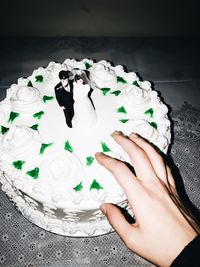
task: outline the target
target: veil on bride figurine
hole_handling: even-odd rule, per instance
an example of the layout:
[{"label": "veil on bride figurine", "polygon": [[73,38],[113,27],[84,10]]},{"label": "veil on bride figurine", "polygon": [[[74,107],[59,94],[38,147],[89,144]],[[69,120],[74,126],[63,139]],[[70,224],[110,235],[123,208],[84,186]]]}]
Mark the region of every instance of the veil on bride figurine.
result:
[{"label": "veil on bride figurine", "polygon": [[90,97],[91,89],[89,83],[88,85],[88,80],[85,73],[81,72],[83,73],[77,74],[75,75],[73,85],[74,110],[73,125],[74,126],[86,126],[84,127],[91,126],[96,120],[96,114],[94,106]]}]

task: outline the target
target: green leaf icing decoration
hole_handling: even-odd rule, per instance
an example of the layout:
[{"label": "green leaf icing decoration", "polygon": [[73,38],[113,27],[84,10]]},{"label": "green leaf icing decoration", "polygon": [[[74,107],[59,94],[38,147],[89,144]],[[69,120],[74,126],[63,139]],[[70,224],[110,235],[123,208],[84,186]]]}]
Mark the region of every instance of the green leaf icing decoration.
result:
[{"label": "green leaf icing decoration", "polygon": [[116,96],[117,96],[122,92],[120,90],[117,90],[112,92],[110,93],[113,94]]},{"label": "green leaf icing decoration", "polygon": [[19,117],[20,114],[16,112],[11,112],[9,118],[8,122],[11,123],[18,117]]},{"label": "green leaf icing decoration", "polygon": [[127,82],[123,77],[117,76],[117,82],[119,83],[120,82],[124,84],[128,83]]},{"label": "green leaf icing decoration", "polygon": [[129,121],[129,119],[121,119],[120,122],[125,123]]},{"label": "green leaf icing decoration", "polygon": [[144,112],[146,114],[144,115],[149,115],[152,119],[154,111],[151,107],[150,109],[149,109]]},{"label": "green leaf icing decoration", "polygon": [[10,129],[1,125],[1,130],[0,130],[2,134],[4,134]]},{"label": "green leaf icing decoration", "polygon": [[45,144],[44,142],[41,146],[40,150],[40,154],[43,154],[47,147],[49,147],[53,145],[53,143]]},{"label": "green leaf icing decoration", "polygon": [[34,114],[33,115],[34,118],[41,119],[42,115],[44,115],[44,111],[39,111],[41,112],[38,112]]},{"label": "green leaf icing decoration", "polygon": [[94,189],[99,190],[104,188],[94,179],[90,187],[90,190]]},{"label": "green leaf icing decoration", "polygon": [[32,128],[34,130],[38,130],[38,126],[40,125],[37,124],[32,125],[30,128]]},{"label": "green leaf icing decoration", "polygon": [[33,87],[33,85],[31,81],[29,80],[28,84],[26,84],[28,85],[26,86]]},{"label": "green leaf icing decoration", "polygon": [[45,103],[50,100],[53,100],[54,98],[55,97],[51,96],[44,95],[43,98],[43,102]]},{"label": "green leaf icing decoration", "polygon": [[25,162],[26,161],[19,160],[17,161],[15,161],[12,163],[15,168],[21,170],[23,165]]},{"label": "green leaf icing decoration", "polygon": [[118,111],[116,112],[121,113],[125,113],[126,115],[127,112],[123,106],[122,106],[116,110]]},{"label": "green leaf icing decoration", "polygon": [[39,168],[37,167],[34,169],[29,171],[28,170],[26,174],[30,176],[34,179],[37,179],[39,176]]},{"label": "green leaf icing decoration", "polygon": [[42,83],[43,81],[43,76],[41,75],[37,75],[39,76],[35,76],[36,82]]},{"label": "green leaf icing decoration", "polygon": [[136,87],[140,87],[136,79],[133,83],[133,85],[138,86]]},{"label": "green leaf icing decoration", "polygon": [[87,166],[89,166],[93,163],[94,159],[95,158],[90,156],[86,158],[87,162],[86,163]]},{"label": "green leaf icing decoration", "polygon": [[69,141],[66,141],[65,144],[64,149],[72,153],[73,151],[73,149],[70,144]]},{"label": "green leaf icing decoration", "polygon": [[151,122],[150,125],[157,130],[158,127],[156,123],[155,122]]},{"label": "green leaf icing decoration", "polygon": [[88,69],[92,67],[92,65],[87,62],[84,62],[84,63],[86,67],[86,69]]},{"label": "green leaf icing decoration", "polygon": [[112,89],[106,87],[105,88],[101,88],[101,90],[104,96]]},{"label": "green leaf icing decoration", "polygon": [[105,144],[107,143],[101,142],[101,144],[103,152],[109,152],[112,150]]},{"label": "green leaf icing decoration", "polygon": [[83,188],[82,182],[80,183],[75,187],[73,188],[77,193],[77,191],[81,191]]}]

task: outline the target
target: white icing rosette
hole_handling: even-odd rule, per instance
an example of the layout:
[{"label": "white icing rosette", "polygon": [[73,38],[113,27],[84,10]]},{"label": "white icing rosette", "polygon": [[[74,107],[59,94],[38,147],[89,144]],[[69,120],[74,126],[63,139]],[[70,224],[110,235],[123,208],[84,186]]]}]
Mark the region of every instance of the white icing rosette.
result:
[{"label": "white icing rosette", "polygon": [[122,65],[118,65],[114,67],[112,67],[115,72],[116,75],[120,77],[123,77],[127,82],[132,84],[135,81],[137,81],[138,83],[139,79],[136,74],[135,72],[125,72],[124,67]]},{"label": "white icing rosette", "polygon": [[[32,86],[38,89],[42,89],[41,90],[45,88],[44,86],[46,81],[46,71],[43,67],[39,67],[39,68],[34,70],[32,74],[27,78],[28,82],[26,85],[31,84],[30,86]],[[20,84],[19,81],[18,79],[18,84]],[[22,83],[23,85],[23,82]]]},{"label": "white icing rosette", "polygon": [[59,152],[55,152],[47,156],[41,165],[40,170],[41,177],[40,182],[48,185],[49,186],[53,196],[55,197],[55,192],[57,195],[62,194],[68,194],[68,190],[73,190],[73,188],[77,186],[81,181],[83,177],[82,168],[81,162],[80,161],[74,154],[67,151],[61,151]]},{"label": "white icing rosette", "polygon": [[1,102],[0,103],[0,123],[1,125],[5,125],[7,122],[7,120],[11,111],[11,106],[10,101],[7,100],[9,99],[6,99]]},{"label": "white icing rosette", "polygon": [[39,91],[36,88],[28,86],[18,86],[18,87],[13,93],[10,99],[10,100],[12,107],[12,111],[19,112],[29,112],[33,113],[33,111],[37,110],[41,104],[41,95]]},{"label": "white icing rosette", "polygon": [[12,84],[8,90],[6,92],[6,98],[9,99],[10,99],[14,92],[18,89],[18,85],[16,84]]},{"label": "white icing rosette", "polygon": [[126,110],[129,114],[134,116],[137,115],[143,115],[146,110],[148,109],[150,101],[151,100],[147,91],[138,87],[134,85],[130,85],[124,90],[120,98],[120,99],[124,105]]},{"label": "white icing rosette", "polygon": [[154,104],[154,107],[160,109],[160,112],[163,114],[167,114],[168,112],[168,107],[164,104],[163,103],[158,95],[159,94],[155,91],[151,91],[150,94],[150,96]]},{"label": "white icing rosette", "polygon": [[9,131],[3,136],[2,141],[2,146],[3,152],[11,155],[14,157],[19,158],[24,158],[24,159],[28,156],[34,154],[38,155],[40,150],[41,144],[41,139],[39,135],[38,131],[33,130],[27,126],[14,126],[9,129]]},{"label": "white icing rosette", "polygon": [[34,76],[35,79],[35,76],[41,75],[44,76],[45,74],[45,69],[43,67],[39,67],[39,68],[34,70],[31,76]]},{"label": "white icing rosette", "polygon": [[55,86],[56,84],[60,82],[59,76],[59,72],[62,70],[68,70],[66,64],[62,64],[54,62],[50,62],[47,67],[46,70],[46,79],[48,83],[50,83]]},{"label": "white icing rosette", "polygon": [[93,64],[93,60],[89,59],[83,59],[82,61],[78,61],[75,59],[67,59],[62,63],[64,64],[68,67],[66,68],[71,71],[75,69],[85,70],[87,69],[87,65],[90,66],[94,65]]},{"label": "white icing rosette", "polygon": [[120,75],[125,72],[124,67],[122,65],[118,65],[114,67],[112,67],[115,71],[116,75]]},{"label": "white icing rosette", "polygon": [[139,86],[143,89],[146,89],[144,90],[148,91],[152,90],[151,85],[152,84],[148,81],[138,81]]},{"label": "white icing rosette", "polygon": [[96,63],[95,62],[90,70],[90,79],[95,83],[98,88],[111,87],[117,84],[117,77],[115,71],[111,68],[111,64],[110,63],[103,60]]},{"label": "white icing rosette", "polygon": [[132,121],[131,124],[132,132],[138,133],[140,135],[144,138],[146,139],[157,146],[158,147],[159,147],[163,152],[168,144],[168,142],[167,138],[159,134],[159,133],[148,121],[142,120],[134,120],[136,121]]},{"label": "white icing rosette", "polygon": [[83,62],[76,61],[75,59],[67,59],[62,63],[64,64],[68,67],[66,68],[71,71],[76,68],[79,69],[83,70],[84,68],[85,70],[85,66]]},{"label": "white icing rosette", "polygon": [[28,83],[31,81],[27,78],[20,77],[17,82],[17,84],[19,87],[22,86],[28,86]]}]

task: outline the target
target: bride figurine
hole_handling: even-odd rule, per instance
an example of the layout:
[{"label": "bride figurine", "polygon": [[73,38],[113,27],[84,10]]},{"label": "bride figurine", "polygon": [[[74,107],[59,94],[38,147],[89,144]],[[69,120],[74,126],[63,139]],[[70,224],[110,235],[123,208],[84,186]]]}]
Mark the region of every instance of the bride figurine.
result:
[{"label": "bride figurine", "polygon": [[83,127],[91,126],[95,123],[96,119],[96,113],[90,98],[89,97],[90,88],[89,84],[86,83],[87,79],[85,78],[83,74],[79,75],[76,74],[74,78],[73,87],[73,97],[75,102],[74,103],[74,109],[73,126],[85,126]]}]

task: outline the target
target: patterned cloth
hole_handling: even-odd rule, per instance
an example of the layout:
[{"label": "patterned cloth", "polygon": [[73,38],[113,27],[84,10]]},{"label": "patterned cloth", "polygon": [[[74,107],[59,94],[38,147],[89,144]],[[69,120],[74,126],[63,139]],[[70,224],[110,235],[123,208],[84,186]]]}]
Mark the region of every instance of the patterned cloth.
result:
[{"label": "patterned cloth", "polygon": [[[46,231],[34,225],[24,218],[14,207],[3,192],[0,189],[0,266],[7,267],[63,267],[106,266],[114,267],[123,266],[154,266],[128,250],[116,233],[112,233],[98,237],[86,238],[73,238],[60,236]],[[200,110],[195,109],[187,103],[183,104],[182,108],[172,113],[172,123],[173,132],[172,145],[170,151],[172,157],[182,176],[186,191],[189,197],[198,209],[200,209],[200,154]]]}]

